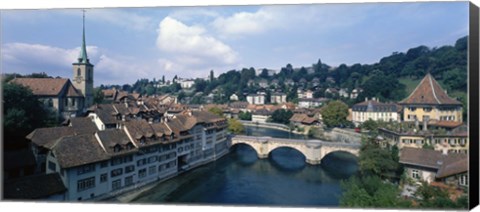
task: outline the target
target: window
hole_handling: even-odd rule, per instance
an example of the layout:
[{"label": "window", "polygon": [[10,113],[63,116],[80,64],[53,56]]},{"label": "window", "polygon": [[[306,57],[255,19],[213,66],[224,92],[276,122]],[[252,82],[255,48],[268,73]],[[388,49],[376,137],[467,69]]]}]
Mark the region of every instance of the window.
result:
[{"label": "window", "polygon": [[153,163],[157,161],[157,156],[152,156],[148,158],[148,163],[150,163],[148,164]]},{"label": "window", "polygon": [[140,170],[139,169],[138,174],[139,178],[147,177],[146,176],[146,169],[145,168]]},{"label": "window", "polygon": [[128,176],[130,177],[126,177],[125,180],[125,186],[128,186],[133,185],[133,176]]},{"label": "window", "polygon": [[137,161],[137,166],[141,166],[146,164],[147,162],[148,161],[144,158],[145,159],[141,159]]},{"label": "window", "polygon": [[53,107],[53,102],[52,98],[50,98],[46,101],[48,101],[48,105],[49,107]]},{"label": "window", "polygon": [[108,179],[108,174],[106,173],[102,174],[100,176],[100,182],[102,183],[107,181]]},{"label": "window", "polygon": [[420,177],[419,170],[414,170],[416,169],[412,170],[412,178],[416,179],[420,179]]},{"label": "window", "polygon": [[81,69],[79,67],[77,70],[77,76],[81,76]]},{"label": "window", "polygon": [[88,164],[83,166],[82,166],[77,169],[77,174],[80,175],[87,173],[89,173],[95,171],[95,164]]},{"label": "window", "polygon": [[155,166],[151,166],[150,168],[149,166],[148,174],[151,175],[156,173],[156,167]]},{"label": "window", "polygon": [[117,168],[119,169],[115,169],[111,171],[111,177],[113,177],[118,176],[123,174],[123,169],[121,168]]},{"label": "window", "polygon": [[72,106],[75,106],[75,98],[72,98]]},{"label": "window", "polygon": [[100,167],[103,168],[108,167],[108,161],[103,161],[102,163],[101,161]]},{"label": "window", "polygon": [[465,175],[461,175],[459,178],[459,185],[466,186],[468,186],[468,175],[464,174]]},{"label": "window", "polygon": [[56,171],[56,164],[51,161],[48,161],[48,166],[49,170],[54,171]]},{"label": "window", "polygon": [[112,190],[116,190],[121,188],[121,179],[119,179],[112,182]]},{"label": "window", "polygon": [[128,165],[130,166],[126,166],[125,169],[125,173],[129,173],[135,171],[135,166],[133,165]]},{"label": "window", "polygon": [[92,177],[88,178],[77,181],[77,192],[83,191],[91,188],[95,187],[95,177]]}]

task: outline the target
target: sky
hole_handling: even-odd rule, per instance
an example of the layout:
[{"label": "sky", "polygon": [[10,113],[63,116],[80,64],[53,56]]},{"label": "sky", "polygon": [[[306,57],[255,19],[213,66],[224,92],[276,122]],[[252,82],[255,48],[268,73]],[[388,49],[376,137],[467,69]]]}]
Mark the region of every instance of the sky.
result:
[{"label": "sky", "polygon": [[[86,9],[85,16],[86,43],[88,56],[95,69],[95,86],[104,85],[132,83],[141,78],[161,79],[164,74],[167,80],[176,75],[183,78],[207,77],[211,69],[217,75],[227,71],[246,67],[279,69],[289,63],[295,67],[310,66],[319,60],[331,66],[361,64],[372,64],[395,52],[405,52],[410,48],[425,45],[432,48],[447,45],[454,45],[456,40],[468,34],[468,2],[414,2],[407,3],[319,4],[229,6],[173,7],[125,8]],[[73,74],[72,64],[78,56],[82,42],[82,9],[38,9],[34,10],[2,10],[1,15],[1,72],[26,74],[44,72],[49,75],[70,78]]]}]

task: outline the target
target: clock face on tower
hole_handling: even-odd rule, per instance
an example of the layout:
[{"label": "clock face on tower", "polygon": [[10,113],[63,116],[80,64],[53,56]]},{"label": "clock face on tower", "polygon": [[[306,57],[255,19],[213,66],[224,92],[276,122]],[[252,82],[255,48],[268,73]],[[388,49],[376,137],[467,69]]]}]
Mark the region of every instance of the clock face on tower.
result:
[{"label": "clock face on tower", "polygon": [[77,77],[76,80],[77,83],[81,83],[82,80],[81,77]]}]

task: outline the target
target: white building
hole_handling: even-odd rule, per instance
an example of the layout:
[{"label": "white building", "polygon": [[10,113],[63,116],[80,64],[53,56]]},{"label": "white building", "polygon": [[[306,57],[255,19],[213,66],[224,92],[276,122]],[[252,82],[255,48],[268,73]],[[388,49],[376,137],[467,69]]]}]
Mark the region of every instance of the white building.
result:
[{"label": "white building", "polygon": [[247,102],[250,104],[258,105],[262,105],[265,104],[265,95],[261,94],[249,94],[251,95],[247,95]]},{"label": "white building", "polygon": [[262,123],[266,123],[268,118],[270,118],[272,114],[273,113],[265,109],[259,109],[261,110],[257,110],[252,113],[252,122]]},{"label": "white building", "polygon": [[339,95],[340,97],[349,98],[349,96],[348,92],[346,88],[341,88],[339,91]]},{"label": "white building", "polygon": [[238,101],[239,99],[237,95],[235,94],[233,94],[228,98],[232,101]]},{"label": "white building", "polygon": [[278,104],[282,104],[287,102],[287,95],[283,93],[275,93],[271,94],[271,102],[272,104],[276,103]]},{"label": "white building", "polygon": [[375,97],[370,100],[366,98],[364,102],[359,103],[355,104],[352,108],[352,120],[356,126],[357,126],[366,121],[370,119],[375,121],[379,121],[379,120],[387,122],[390,121],[400,121],[401,106],[393,103],[383,103],[379,102]]},{"label": "white building", "polygon": [[183,88],[181,89],[188,89],[193,87],[194,83],[195,83],[193,79],[179,79],[178,82],[179,82],[181,87]]},{"label": "white building", "polygon": [[310,108],[319,107],[323,105],[327,100],[328,99],[320,98],[299,98],[298,101],[298,106],[301,108]]},{"label": "white building", "polygon": [[70,201],[95,200],[103,199],[126,192],[155,181],[163,180],[176,175],[181,171],[190,169],[217,159],[228,152],[226,131],[227,123],[225,119],[204,111],[186,111],[157,123],[149,123],[145,120],[132,120],[124,122],[121,128],[111,129],[84,134],[74,134],[62,137],[44,145],[49,149],[46,160],[46,173],[58,173],[66,188],[65,200]]}]

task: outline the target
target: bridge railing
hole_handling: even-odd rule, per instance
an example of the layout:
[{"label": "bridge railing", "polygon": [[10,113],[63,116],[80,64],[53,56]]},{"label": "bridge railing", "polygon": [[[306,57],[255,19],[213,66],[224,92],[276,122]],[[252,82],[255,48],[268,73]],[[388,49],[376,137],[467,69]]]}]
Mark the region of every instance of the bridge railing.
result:
[{"label": "bridge railing", "polygon": [[310,140],[299,139],[295,139],[275,138],[266,136],[262,137],[255,136],[235,135],[236,136],[232,136],[232,141],[235,140],[244,141],[261,142],[268,141],[284,143],[309,144],[315,143],[316,144],[320,144],[326,146],[339,146],[344,147],[359,148],[361,144],[354,143],[334,142],[330,142],[319,140],[312,139]]}]

